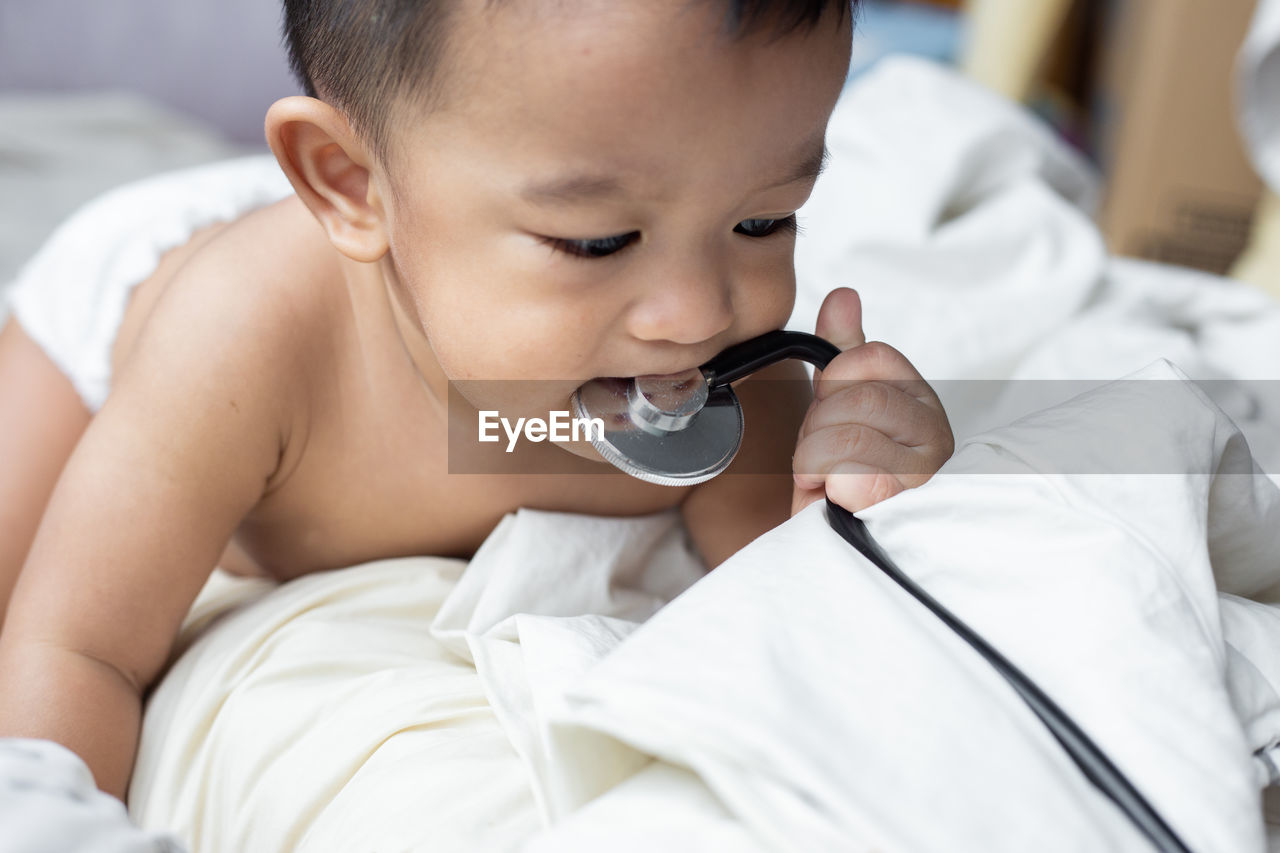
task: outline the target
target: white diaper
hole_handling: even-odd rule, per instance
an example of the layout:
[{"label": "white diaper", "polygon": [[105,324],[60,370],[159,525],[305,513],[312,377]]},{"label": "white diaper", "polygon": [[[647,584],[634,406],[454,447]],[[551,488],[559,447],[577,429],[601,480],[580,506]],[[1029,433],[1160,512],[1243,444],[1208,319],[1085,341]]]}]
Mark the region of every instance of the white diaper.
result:
[{"label": "white diaper", "polygon": [[103,404],[110,389],[112,349],[132,288],[150,276],[164,253],[186,242],[195,231],[217,222],[231,220],[250,210],[278,200],[293,191],[272,156],[257,155],[164,174],[118,188],[85,205],[58,228],[19,273],[9,292],[13,315],[72,382],[88,408],[95,413]]}]

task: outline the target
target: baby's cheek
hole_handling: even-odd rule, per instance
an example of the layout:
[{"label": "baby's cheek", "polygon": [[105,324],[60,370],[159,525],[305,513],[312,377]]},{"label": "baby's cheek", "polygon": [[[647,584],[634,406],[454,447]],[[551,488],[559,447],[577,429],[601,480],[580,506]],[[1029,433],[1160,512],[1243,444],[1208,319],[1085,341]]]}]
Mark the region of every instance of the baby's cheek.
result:
[{"label": "baby's cheek", "polygon": [[752,319],[768,329],[781,328],[790,317],[795,302],[796,286],[793,257],[789,254],[770,263],[755,266],[742,276],[737,300],[740,310],[754,315]]}]

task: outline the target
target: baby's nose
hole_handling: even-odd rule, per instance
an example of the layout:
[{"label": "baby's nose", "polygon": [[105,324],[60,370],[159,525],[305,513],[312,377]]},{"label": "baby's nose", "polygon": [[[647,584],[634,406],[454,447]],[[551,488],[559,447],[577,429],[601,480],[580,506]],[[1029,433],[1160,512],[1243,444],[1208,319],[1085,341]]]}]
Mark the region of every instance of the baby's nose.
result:
[{"label": "baby's nose", "polygon": [[734,318],[732,288],[727,276],[719,274],[708,274],[705,270],[698,274],[668,276],[662,281],[653,283],[632,310],[629,319],[630,333],[641,340],[666,341],[682,344],[697,344],[708,340],[730,328]]}]

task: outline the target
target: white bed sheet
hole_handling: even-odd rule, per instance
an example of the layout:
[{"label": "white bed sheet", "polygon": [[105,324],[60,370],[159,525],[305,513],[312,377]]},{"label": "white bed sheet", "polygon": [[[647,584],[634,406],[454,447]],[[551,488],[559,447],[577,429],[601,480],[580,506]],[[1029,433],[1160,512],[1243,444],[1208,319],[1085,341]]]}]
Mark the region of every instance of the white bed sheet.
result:
[{"label": "white bed sheet", "polygon": [[[619,521],[525,510],[506,519],[469,565],[437,560],[390,561],[306,578],[270,591],[203,633],[152,698],[130,802],[143,827],[173,829],[200,849],[458,849],[596,850],[605,840],[621,849],[1140,850],[1146,845],[1073,766],[1033,716],[985,663],[840,540],[814,505],[660,607],[699,575],[674,514]],[[1265,837],[1260,799],[1280,736],[1280,613],[1271,602],[1280,569],[1280,489],[1253,470],[1247,446],[1230,420],[1168,363],[1156,363],[1136,382],[1114,384],[968,441],[933,482],[862,513],[874,536],[906,571],[1027,671],[1088,731],[1197,851],[1262,850]],[[1165,475],[1068,476],[1056,472],[1071,457],[1126,459],[1137,446],[1164,464]],[[1097,440],[1062,431],[1063,417],[1084,422]]]}]

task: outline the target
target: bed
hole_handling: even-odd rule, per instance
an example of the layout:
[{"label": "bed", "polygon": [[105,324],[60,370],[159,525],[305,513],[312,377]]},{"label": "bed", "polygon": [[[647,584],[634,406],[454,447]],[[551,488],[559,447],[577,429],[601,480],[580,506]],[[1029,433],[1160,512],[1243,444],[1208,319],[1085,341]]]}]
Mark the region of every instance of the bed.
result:
[{"label": "bed", "polygon": [[[169,832],[190,850],[1061,850],[1146,849],[1144,841],[1090,785],[987,664],[894,588],[832,533],[817,503],[705,575],[675,514],[616,520],[524,510],[506,518],[470,562],[428,557],[386,561],[306,577],[282,586],[215,573],[189,615],[172,667],[149,699],[128,813],[152,841]],[[821,295],[842,284],[861,291],[869,337],[893,343],[937,386],[957,434],[958,453],[932,482],[862,513],[871,532],[901,567],[1021,665],[1093,736],[1195,850],[1267,850],[1264,793],[1280,776],[1280,304],[1257,289],[1198,273],[1108,256],[1090,219],[1098,182],[1087,166],[1019,110],[928,62],[890,59],[845,91],[830,127],[831,165],[803,213],[797,256],[799,296],[790,327],[811,331]],[[209,133],[177,147],[191,163],[241,150]],[[75,176],[52,159],[47,173],[25,175],[24,200]],[[32,819],[15,798],[0,790],[0,820]],[[173,122],[165,112],[133,103],[135,121]],[[0,194],[8,223],[18,195]]]}]

